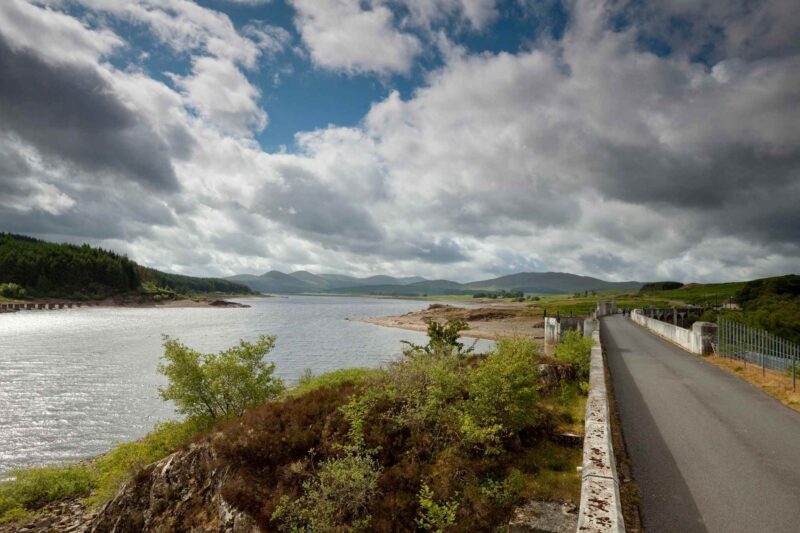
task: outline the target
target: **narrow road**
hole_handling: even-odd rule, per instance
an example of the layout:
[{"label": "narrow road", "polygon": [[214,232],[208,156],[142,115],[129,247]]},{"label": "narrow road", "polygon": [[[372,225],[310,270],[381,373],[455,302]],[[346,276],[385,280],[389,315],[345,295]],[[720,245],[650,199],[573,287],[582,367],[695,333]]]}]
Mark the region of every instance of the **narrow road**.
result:
[{"label": "narrow road", "polygon": [[633,475],[639,486],[645,532],[800,533],[800,413],[791,410],[743,380],[659,338],[622,316],[602,318],[601,327],[624,436],[632,463]]}]

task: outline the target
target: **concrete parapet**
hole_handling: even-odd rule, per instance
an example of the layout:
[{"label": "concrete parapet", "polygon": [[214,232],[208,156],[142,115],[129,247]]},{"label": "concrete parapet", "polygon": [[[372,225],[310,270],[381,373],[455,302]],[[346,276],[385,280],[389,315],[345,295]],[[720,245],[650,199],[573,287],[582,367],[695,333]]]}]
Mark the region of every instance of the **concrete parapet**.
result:
[{"label": "concrete parapet", "polygon": [[625,531],[619,488],[618,478],[613,450],[607,392],[605,381],[604,364],[599,330],[595,329],[590,333],[595,343],[591,352],[589,390],[586,407],[581,496],[577,532],[616,532],[621,533]]},{"label": "concrete parapet", "polygon": [[688,352],[700,355],[708,355],[714,352],[713,344],[717,335],[717,325],[710,322],[695,322],[690,330],[657,319],[646,316],[646,311],[637,308],[631,312],[631,319],[636,323],[648,329],[659,336],[679,346]]}]

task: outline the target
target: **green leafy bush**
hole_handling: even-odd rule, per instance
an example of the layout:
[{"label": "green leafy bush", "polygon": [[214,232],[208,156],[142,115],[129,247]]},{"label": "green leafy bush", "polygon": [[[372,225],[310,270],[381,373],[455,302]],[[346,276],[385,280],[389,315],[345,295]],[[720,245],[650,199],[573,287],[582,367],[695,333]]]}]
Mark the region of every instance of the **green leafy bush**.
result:
[{"label": "green leafy bush", "polygon": [[304,483],[301,496],[293,500],[287,497],[283,498],[271,517],[286,530],[297,532],[322,533],[346,529],[350,531],[365,531],[370,523],[369,506],[376,492],[381,469],[374,459],[362,454],[348,454],[343,457],[324,461],[320,464],[318,475]]},{"label": "green leafy bush", "polygon": [[582,335],[580,331],[570,330],[564,333],[560,341],[556,346],[554,352],[557,359],[573,364],[576,368],[579,379],[586,381],[589,377],[591,349],[593,345],[592,339]]},{"label": "green leafy bush", "polygon": [[21,299],[26,297],[26,293],[25,289],[21,286],[15,283],[0,283],[0,296],[8,298]]},{"label": "green leafy bush", "polygon": [[502,339],[497,342],[497,349],[469,373],[467,387],[469,398],[465,405],[464,414],[462,418],[462,430],[470,441],[476,444],[482,444],[486,453],[498,453],[498,438],[535,425],[540,421],[541,413],[537,408],[538,390],[539,386],[537,360],[540,356],[539,347],[533,339],[521,337],[507,339]]},{"label": "green leafy bush", "polygon": [[418,495],[420,513],[416,519],[416,523],[421,530],[437,533],[442,533],[452,526],[456,520],[456,515],[459,505],[456,498],[445,501],[440,501],[435,498],[435,495],[427,484],[423,484]]},{"label": "green leafy bush", "polygon": [[325,373],[318,376],[314,376],[309,372],[305,372],[301,377],[297,387],[291,390],[290,393],[295,396],[301,396],[319,388],[326,387],[337,388],[347,383],[357,385],[378,377],[383,374],[383,370],[379,369],[359,368],[348,368]]},{"label": "green leafy bush", "polygon": [[164,362],[157,369],[169,379],[168,386],[159,390],[163,399],[174,401],[180,413],[192,416],[208,416],[213,419],[242,415],[245,409],[255,406],[275,397],[285,389],[281,379],[273,376],[275,365],[262,360],[274,347],[275,337],[262,336],[254,343],[240,341],[239,345],[215,354],[203,354],[184,345],[177,340],[164,336]]},{"label": "green leafy bush", "polygon": [[427,325],[427,333],[429,340],[425,346],[417,345],[407,341],[402,342],[410,347],[405,352],[408,356],[418,352],[424,352],[430,354],[440,354],[454,351],[460,355],[467,355],[473,352],[477,341],[473,342],[472,346],[465,348],[463,343],[459,342],[461,332],[469,329],[468,325],[465,321],[458,319],[450,319],[443,323],[432,320],[428,320]]}]

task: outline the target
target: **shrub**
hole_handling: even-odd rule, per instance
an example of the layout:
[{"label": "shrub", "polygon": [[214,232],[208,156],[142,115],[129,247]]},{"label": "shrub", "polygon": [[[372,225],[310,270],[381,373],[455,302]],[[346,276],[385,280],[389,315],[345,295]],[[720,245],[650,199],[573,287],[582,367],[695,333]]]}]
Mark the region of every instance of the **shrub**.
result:
[{"label": "shrub", "polygon": [[555,347],[555,357],[560,360],[573,364],[576,368],[579,379],[586,381],[589,377],[590,361],[591,350],[593,343],[592,338],[584,337],[579,331],[573,330],[569,330],[564,333],[561,340]]},{"label": "shrub", "polygon": [[214,418],[241,416],[246,408],[253,407],[273,398],[284,390],[283,381],[273,375],[275,363],[267,363],[262,359],[274,348],[275,338],[261,335],[256,343],[240,341],[239,345],[215,354],[203,354],[189,348],[177,340],[164,336],[164,353],[163,358],[166,362],[159,365],[158,371],[168,377],[169,385],[159,390],[163,399],[174,401],[180,413],[192,416],[207,416]]},{"label": "shrub", "polygon": [[345,384],[359,385],[371,379],[381,376],[384,372],[380,369],[358,368],[348,368],[325,373],[318,376],[314,376],[308,372],[304,372],[300,379],[297,387],[289,392],[294,396],[299,396],[324,387],[338,388]]},{"label": "shrub", "polygon": [[679,289],[683,287],[683,283],[674,281],[662,281],[656,282],[647,283],[642,286],[640,290],[641,293],[656,291],[663,291]]},{"label": "shrub", "polygon": [[440,502],[436,500],[433,492],[427,484],[423,484],[419,492],[418,497],[419,506],[420,510],[416,522],[420,529],[437,533],[442,533],[454,524],[456,520],[456,515],[459,504],[456,498],[446,501]]},{"label": "shrub", "polygon": [[379,465],[370,457],[360,454],[348,454],[343,457],[322,462],[317,476],[303,484],[303,493],[299,498],[292,500],[284,496],[272,516],[273,520],[280,524],[283,530],[298,532],[329,532],[346,527],[352,531],[364,531],[370,524],[369,506],[376,492],[378,479],[381,471]]},{"label": "shrub", "polygon": [[469,373],[467,388],[469,396],[462,419],[462,431],[474,444],[483,444],[487,453],[498,453],[496,446],[499,437],[536,425],[540,420],[540,414],[537,408],[538,390],[538,369],[536,361],[540,354],[538,344],[531,338],[518,337],[498,340],[497,349]]},{"label": "shrub", "polygon": [[28,511],[37,509],[48,503],[70,497],[84,497],[95,487],[96,482],[93,473],[87,466],[79,465],[68,466],[53,466],[34,468],[12,472],[14,479],[0,484],[0,523],[24,517]]},{"label": "shrub", "polygon": [[491,500],[494,504],[502,506],[515,503],[519,496],[525,485],[525,476],[517,469],[513,469],[505,479],[499,480],[493,477],[487,478],[481,485],[480,489],[482,494]]},{"label": "shrub", "polygon": [[424,352],[430,354],[438,354],[455,351],[458,355],[467,355],[473,352],[477,340],[470,347],[465,349],[463,343],[459,342],[459,338],[462,331],[469,329],[468,323],[460,319],[450,319],[445,323],[441,323],[434,320],[428,320],[427,325],[427,334],[429,339],[428,343],[424,346],[414,344],[408,341],[401,341],[410,347],[404,352],[407,355],[419,352]]},{"label": "shrub", "polygon": [[15,283],[0,283],[0,296],[8,298],[20,299],[26,297],[26,293],[25,289],[21,286]]}]

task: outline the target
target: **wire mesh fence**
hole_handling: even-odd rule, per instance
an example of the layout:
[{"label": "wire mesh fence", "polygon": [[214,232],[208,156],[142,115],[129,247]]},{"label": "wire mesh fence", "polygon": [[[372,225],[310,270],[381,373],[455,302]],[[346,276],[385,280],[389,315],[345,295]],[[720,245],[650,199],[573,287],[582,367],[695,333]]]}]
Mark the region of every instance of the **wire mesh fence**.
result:
[{"label": "wire mesh fence", "polygon": [[800,369],[798,365],[800,361],[800,345],[791,342],[771,334],[764,330],[752,327],[727,319],[718,317],[718,353],[723,356],[733,358],[774,370],[785,372],[790,371],[792,375],[793,387],[796,387],[796,375]]}]

